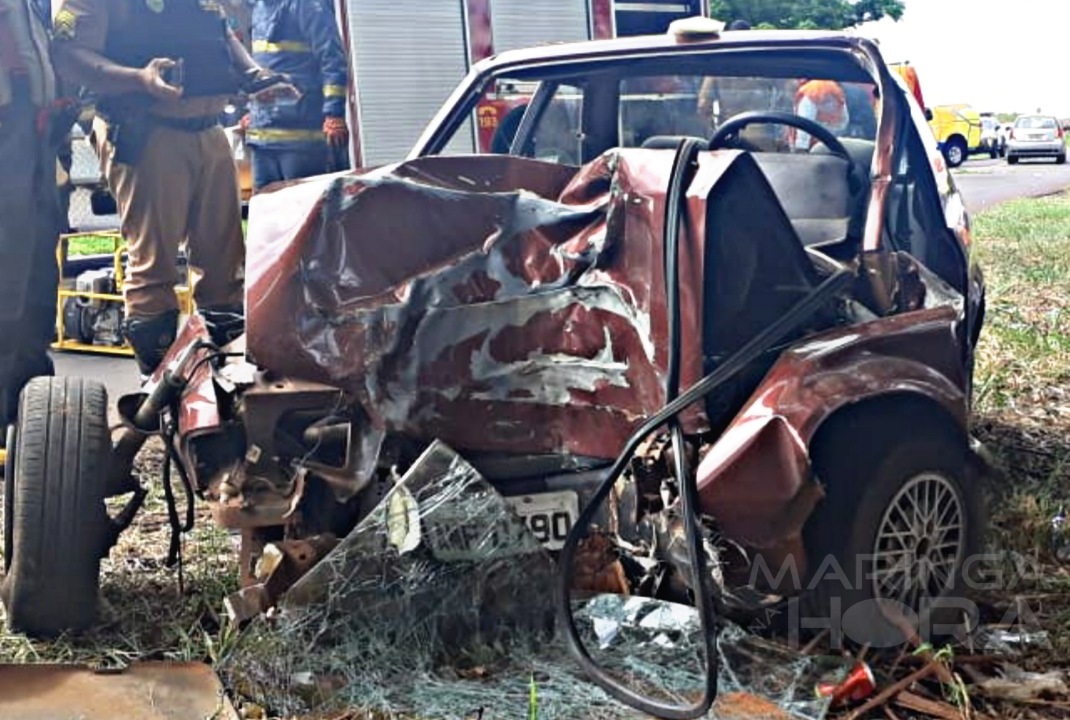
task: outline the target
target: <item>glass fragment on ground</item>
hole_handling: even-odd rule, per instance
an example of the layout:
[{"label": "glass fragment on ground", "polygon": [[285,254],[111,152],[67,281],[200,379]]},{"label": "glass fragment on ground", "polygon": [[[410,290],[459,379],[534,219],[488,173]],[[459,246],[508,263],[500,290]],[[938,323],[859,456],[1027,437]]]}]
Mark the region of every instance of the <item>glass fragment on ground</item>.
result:
[{"label": "glass fragment on ground", "polygon": [[[588,681],[553,630],[554,562],[502,497],[466,461],[441,442],[432,445],[374,511],[284,597],[276,613],[252,622],[222,664],[221,673],[231,689],[284,717],[359,709],[384,718],[477,718],[489,720],[536,716],[541,720],[632,720],[642,717]],[[674,662],[700,646],[694,608],[634,597],[601,594],[576,605],[576,620],[589,648],[613,651],[603,659],[625,670],[644,669],[681,698],[701,693],[701,664]],[[818,681],[842,678],[845,666],[801,655],[728,624],[719,638],[720,699],[709,717],[823,720],[829,699],[814,696]]]}]

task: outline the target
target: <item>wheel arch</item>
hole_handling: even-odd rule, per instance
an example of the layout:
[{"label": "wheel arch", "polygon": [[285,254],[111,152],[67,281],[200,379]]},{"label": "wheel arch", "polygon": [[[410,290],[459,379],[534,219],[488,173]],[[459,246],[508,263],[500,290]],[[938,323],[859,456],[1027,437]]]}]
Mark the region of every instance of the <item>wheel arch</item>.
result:
[{"label": "wheel arch", "polygon": [[[872,396],[856,402],[845,404],[829,413],[815,429],[808,444],[808,452],[813,470],[823,482],[843,476],[834,470],[862,453],[871,455],[901,441],[905,436],[922,437],[941,437],[953,442],[961,442],[964,449],[968,448],[968,430],[945,405],[921,392],[897,390]],[[844,435],[850,436],[851,442],[844,443]]]}]

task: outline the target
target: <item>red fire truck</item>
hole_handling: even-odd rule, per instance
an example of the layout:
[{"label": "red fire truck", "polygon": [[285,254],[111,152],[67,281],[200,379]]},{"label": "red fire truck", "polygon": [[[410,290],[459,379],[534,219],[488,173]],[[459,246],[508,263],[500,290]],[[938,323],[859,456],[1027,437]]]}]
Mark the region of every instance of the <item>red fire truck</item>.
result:
[{"label": "red fire truck", "polygon": [[[502,51],[541,44],[664,32],[674,19],[708,13],[708,0],[421,0],[336,0],[340,23],[352,63],[350,105],[353,134],[352,158],[356,167],[368,167],[401,160],[459,80],[475,62]],[[489,151],[496,130],[509,111],[527,99],[525,88],[507,88],[498,94],[486,97],[473,121],[471,136],[460,140],[454,152]]]}]

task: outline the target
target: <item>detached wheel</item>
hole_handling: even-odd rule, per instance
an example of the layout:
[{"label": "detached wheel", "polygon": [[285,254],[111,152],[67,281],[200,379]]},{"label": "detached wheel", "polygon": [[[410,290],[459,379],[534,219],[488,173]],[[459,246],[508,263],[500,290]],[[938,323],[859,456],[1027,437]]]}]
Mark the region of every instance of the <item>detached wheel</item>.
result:
[{"label": "detached wheel", "polygon": [[14,457],[5,474],[5,577],[0,593],[6,606],[8,623],[12,630],[40,637],[89,627],[95,620],[98,600],[100,560],[106,548],[108,522],[104,503],[106,472],[111,447],[106,415],[107,397],[103,384],[82,379],[41,377],[30,381],[22,393],[12,446]]},{"label": "detached wheel", "polygon": [[[823,463],[828,496],[808,527],[806,538],[812,582],[804,606],[818,617],[839,620],[846,638],[884,648],[907,639],[895,616],[904,617],[913,624],[933,606],[932,600],[961,591],[965,584],[962,573],[965,559],[980,547],[983,519],[978,492],[966,485],[966,445],[964,439],[931,427],[909,435],[898,435],[898,441],[887,438],[873,454],[847,451],[838,443],[841,454],[854,456],[836,458],[827,454]],[[959,621],[959,613],[934,612],[933,622]],[[929,626],[922,623],[919,632],[926,637]],[[854,437],[868,437],[864,430]]]}]

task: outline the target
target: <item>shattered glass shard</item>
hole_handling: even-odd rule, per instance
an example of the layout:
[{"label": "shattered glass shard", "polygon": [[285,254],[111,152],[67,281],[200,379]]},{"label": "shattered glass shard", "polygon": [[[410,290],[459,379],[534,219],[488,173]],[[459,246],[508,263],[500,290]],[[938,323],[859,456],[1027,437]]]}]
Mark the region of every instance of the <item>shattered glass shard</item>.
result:
[{"label": "shattered glass shard", "polygon": [[[484,720],[527,717],[534,683],[539,719],[639,720],[639,715],[588,682],[553,630],[554,562],[509,503],[490,486],[471,465],[443,443],[435,442],[366,519],[284,596],[275,615],[252,621],[220,668],[229,686],[281,716],[360,709],[384,717],[467,717],[474,711]],[[721,698],[712,717],[823,719],[829,699],[813,697],[815,682],[845,675],[847,667],[830,667],[729,625],[720,638]],[[698,640],[699,623],[692,607],[641,598],[605,594],[592,597],[580,613],[590,647],[607,646],[626,667],[654,667],[666,684],[680,693],[701,690],[701,678],[691,668],[667,662]]]}]

